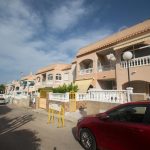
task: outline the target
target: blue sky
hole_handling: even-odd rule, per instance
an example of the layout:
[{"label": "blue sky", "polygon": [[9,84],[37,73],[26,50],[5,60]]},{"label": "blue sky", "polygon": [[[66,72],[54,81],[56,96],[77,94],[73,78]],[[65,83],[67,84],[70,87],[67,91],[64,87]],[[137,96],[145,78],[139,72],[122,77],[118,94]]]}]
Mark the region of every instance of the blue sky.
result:
[{"label": "blue sky", "polygon": [[78,50],[82,47],[101,39],[118,31],[122,29],[143,21],[150,18],[150,0],[0,0],[0,71],[0,83],[4,82],[8,82],[14,79],[19,79],[22,71],[24,75],[26,75],[31,72],[35,72],[39,68],[50,64],[57,63],[70,63],[75,56]]}]

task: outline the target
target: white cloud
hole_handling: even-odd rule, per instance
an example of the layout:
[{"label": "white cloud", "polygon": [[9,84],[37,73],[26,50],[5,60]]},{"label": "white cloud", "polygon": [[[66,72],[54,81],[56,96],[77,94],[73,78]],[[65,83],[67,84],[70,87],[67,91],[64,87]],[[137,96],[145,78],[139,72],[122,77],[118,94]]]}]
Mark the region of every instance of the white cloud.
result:
[{"label": "white cloud", "polygon": [[78,49],[82,48],[82,47],[90,44],[97,41],[98,40],[102,39],[107,36],[111,34],[112,32],[111,30],[107,29],[99,29],[91,31],[90,31],[83,35],[76,36],[65,41],[63,41],[58,45],[57,49],[59,49],[64,52],[67,53],[71,50],[75,52],[72,53],[76,54],[78,50]]},{"label": "white cloud", "polygon": [[[49,35],[45,41],[38,39],[31,40],[38,31],[38,27],[42,27],[40,17],[33,13],[34,12],[29,12],[25,5],[19,0],[10,1],[8,0],[1,0],[0,10],[2,6],[6,11],[6,12],[9,17],[5,17],[0,18],[0,58],[1,62],[0,63],[0,70],[5,71],[1,75],[0,82],[8,81],[19,78],[21,72],[28,75],[31,71],[35,72],[40,67],[48,65],[51,63],[56,63],[61,62],[70,63],[75,55],[79,48],[90,43],[95,41],[111,33],[111,30],[103,29],[96,30],[87,32],[84,36],[75,35],[71,38],[64,40],[54,35]],[[59,15],[57,16],[56,10],[51,14],[53,14],[52,18],[55,18],[52,26],[56,29],[63,30],[67,29],[71,25],[77,24],[79,18],[86,12],[83,6],[83,1],[76,0],[78,1],[70,3],[66,5],[61,7],[59,11]],[[49,51],[44,51],[45,46]],[[72,53],[72,55],[69,54]]]},{"label": "white cloud", "polygon": [[49,24],[50,28],[53,28],[51,29],[56,31],[59,30],[65,30],[70,27],[76,24],[81,17],[86,13],[86,9],[83,6],[84,0],[78,0],[74,1],[68,1],[68,3],[64,3],[66,4],[59,7],[56,8],[58,9],[55,9],[49,17]]}]

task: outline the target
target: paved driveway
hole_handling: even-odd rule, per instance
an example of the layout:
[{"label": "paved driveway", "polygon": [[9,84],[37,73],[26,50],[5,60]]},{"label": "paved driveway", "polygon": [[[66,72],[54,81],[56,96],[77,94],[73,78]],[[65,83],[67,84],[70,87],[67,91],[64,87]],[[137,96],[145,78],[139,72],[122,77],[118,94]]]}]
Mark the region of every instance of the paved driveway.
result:
[{"label": "paved driveway", "polygon": [[17,107],[13,105],[0,105],[0,149],[3,150],[83,150],[83,149],[80,145],[75,139],[73,135],[75,124],[71,122],[65,122],[65,127],[63,128],[57,128],[57,124],[52,125],[48,125],[47,122],[47,116],[43,114],[32,111],[32,109],[23,108]]}]

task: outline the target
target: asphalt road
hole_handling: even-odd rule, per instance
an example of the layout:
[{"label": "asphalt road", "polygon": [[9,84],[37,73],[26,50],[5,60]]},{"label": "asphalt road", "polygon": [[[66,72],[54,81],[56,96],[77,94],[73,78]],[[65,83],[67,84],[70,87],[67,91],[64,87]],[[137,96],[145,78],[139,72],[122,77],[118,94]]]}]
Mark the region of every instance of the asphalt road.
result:
[{"label": "asphalt road", "polygon": [[74,123],[65,121],[65,127],[63,128],[57,128],[57,122],[53,125],[51,125],[47,124],[47,116],[44,114],[39,113],[35,112],[31,109],[23,108],[12,105],[0,105],[0,150],[83,150],[79,143],[75,140],[74,135],[75,124]]}]

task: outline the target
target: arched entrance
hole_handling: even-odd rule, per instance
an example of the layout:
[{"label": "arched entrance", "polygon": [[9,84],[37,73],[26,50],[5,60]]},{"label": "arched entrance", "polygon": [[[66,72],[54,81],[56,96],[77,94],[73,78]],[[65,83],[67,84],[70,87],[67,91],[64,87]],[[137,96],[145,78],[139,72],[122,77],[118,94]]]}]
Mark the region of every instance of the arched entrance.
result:
[{"label": "arched entrance", "polygon": [[[150,82],[138,80],[134,81],[132,81],[130,82],[130,86],[133,87],[133,92],[136,93],[144,93],[148,96],[150,96]],[[126,89],[129,85],[128,81],[127,83],[125,83],[122,85],[123,89]]]},{"label": "arched entrance", "polygon": [[93,69],[93,60],[91,59],[87,59],[83,60],[82,62],[80,62],[79,66],[80,64],[80,74],[87,74],[92,73]]}]

